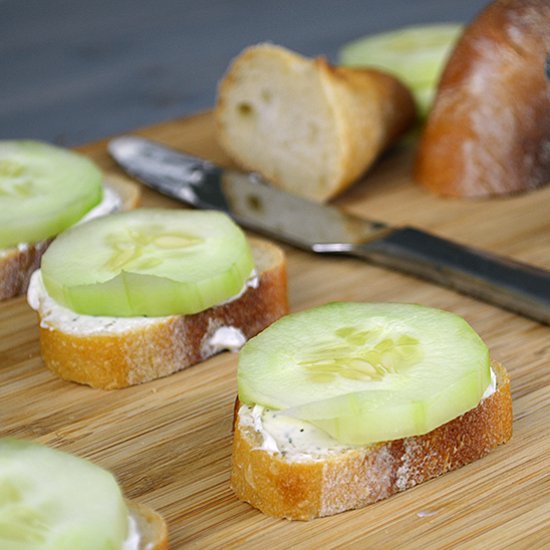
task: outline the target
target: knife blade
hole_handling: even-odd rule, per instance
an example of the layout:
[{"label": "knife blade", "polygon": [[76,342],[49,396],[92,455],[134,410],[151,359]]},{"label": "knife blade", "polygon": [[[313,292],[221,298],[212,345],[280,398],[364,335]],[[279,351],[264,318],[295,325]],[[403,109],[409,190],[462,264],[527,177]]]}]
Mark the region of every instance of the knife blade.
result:
[{"label": "knife blade", "polygon": [[310,252],[352,255],[378,265],[410,274],[474,297],[546,324],[550,324],[550,271],[502,257],[450,241],[413,227],[392,227],[382,222],[357,217],[333,206],[317,204],[268,185],[257,175],[219,167],[208,161],[175,150],[155,142],[134,136],[124,136],[112,140],[107,147],[110,155],[127,173],[158,192],[198,208],[221,210],[227,213],[243,226]]}]

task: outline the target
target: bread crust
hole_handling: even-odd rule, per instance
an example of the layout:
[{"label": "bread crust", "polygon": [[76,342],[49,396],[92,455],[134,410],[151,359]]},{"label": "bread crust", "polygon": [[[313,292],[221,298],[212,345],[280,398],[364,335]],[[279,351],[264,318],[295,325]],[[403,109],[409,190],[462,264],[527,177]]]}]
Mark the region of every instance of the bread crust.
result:
[{"label": "bread crust", "polygon": [[294,462],[284,457],[260,449],[262,436],[254,431],[253,427],[240,424],[236,413],[233,445],[231,485],[237,497],[269,515],[295,520],[308,520],[363,507],[479,459],[510,438],[512,434],[512,407],[509,378],[504,368],[499,363],[493,363],[497,379],[497,390],[474,409],[424,435],[376,444],[360,449],[352,449],[318,460]]},{"label": "bread crust", "polygon": [[139,550],[168,550],[168,529],[163,517],[154,510],[145,505],[130,500],[126,500],[129,513],[136,522],[138,531],[140,535]]},{"label": "bread crust", "polygon": [[[32,273],[39,268],[41,259],[53,239],[49,239],[27,244],[17,247],[10,248],[0,252],[0,301],[15,297],[26,293]],[[137,186],[119,178],[110,178],[109,187],[118,194],[122,201],[122,210],[129,210],[138,206],[140,198],[140,191]]]},{"label": "bread crust", "polygon": [[328,96],[332,97],[342,147],[342,165],[339,171],[340,176],[329,195],[319,200],[325,200],[341,193],[353,183],[373,164],[380,154],[390,146],[409,129],[415,118],[415,105],[410,91],[395,78],[379,70],[363,68],[336,67],[331,65],[323,58],[317,58],[315,62],[322,76],[322,80]]},{"label": "bread crust", "polygon": [[415,166],[415,179],[430,190],[442,195],[480,197],[528,190],[550,182],[550,85],[545,75],[545,60],[550,50],[550,3],[546,0],[498,0],[493,2],[468,26],[448,61],[440,82],[436,99],[422,135]]},{"label": "bread crust", "polygon": [[[332,66],[324,58],[308,59],[284,48],[269,44],[260,44],[244,50],[234,61],[219,86],[215,115],[217,139],[228,155],[242,168],[260,173],[271,183],[292,192],[320,202],[330,199],[348,187],[371,166],[380,153],[390,145],[413,124],[415,117],[414,101],[408,89],[395,78],[376,70]],[[302,175],[294,173],[292,183],[285,174],[290,158],[296,151],[287,154],[270,140],[270,135],[280,130],[276,121],[270,124],[267,133],[257,129],[252,130],[252,142],[261,144],[266,160],[262,160],[239,139],[249,136],[250,125],[242,124],[232,113],[242,98],[240,87],[245,79],[250,84],[251,66],[273,63],[278,69],[270,72],[269,79],[303,78],[309,94],[314,86],[316,95],[323,96],[328,111],[318,115],[315,125],[320,128],[334,128],[335,135],[330,138],[335,159],[322,174],[323,183],[304,184]],[[299,117],[294,103],[300,98],[281,96],[278,100],[285,102],[285,107],[277,116],[286,118],[295,135],[287,135],[286,141],[295,143],[299,148],[308,148],[311,165],[316,165],[323,156],[322,151],[307,143],[305,128],[296,133]],[[260,105],[262,95],[271,83],[264,78],[254,84]]]},{"label": "bread crust", "polygon": [[157,323],[141,328],[128,330],[124,332],[79,335],[66,332],[41,322],[40,331],[40,341],[42,357],[46,367],[65,379],[103,389],[115,389],[145,382],[168,375],[204,360],[217,352],[204,346],[206,339],[220,326],[230,326],[240,329],[247,339],[255,335],[288,311],[286,264],[285,256],[278,246],[260,239],[250,239],[255,262],[259,272],[259,285],[255,288],[251,287],[238,299],[193,315],[161,317]]}]

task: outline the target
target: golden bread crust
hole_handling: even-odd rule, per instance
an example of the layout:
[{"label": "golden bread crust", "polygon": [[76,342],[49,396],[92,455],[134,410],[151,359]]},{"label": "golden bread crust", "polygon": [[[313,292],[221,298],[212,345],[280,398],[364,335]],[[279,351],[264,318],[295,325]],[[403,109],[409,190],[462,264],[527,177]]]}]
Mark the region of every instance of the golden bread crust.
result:
[{"label": "golden bread crust", "polygon": [[47,325],[40,327],[40,342],[43,361],[48,368],[63,378],[103,389],[115,389],[145,382],[168,375],[204,360],[215,352],[204,348],[204,340],[220,326],[230,326],[240,329],[248,340],[277,319],[288,312],[286,261],[282,250],[273,244],[259,239],[250,239],[260,281],[257,288],[250,288],[238,299],[193,315],[162,317],[157,323],[141,328],[113,334],[72,334]]},{"label": "golden bread crust", "polygon": [[488,454],[490,450],[507,441],[512,436],[512,408],[509,378],[504,368],[495,362],[493,369],[497,376],[497,390],[474,409],[424,435],[376,444],[360,449],[353,449],[315,461],[293,462],[289,459],[260,449],[262,436],[256,433],[253,427],[241,425],[236,417],[233,447],[231,485],[237,497],[269,515],[296,520],[308,520],[362,507],[474,461]]},{"label": "golden bread crust", "polygon": [[545,60],[550,50],[550,3],[546,0],[497,0],[489,5],[466,29],[449,60],[442,76],[434,105],[426,123],[416,159],[415,179],[430,190],[443,195],[480,197],[531,189],[550,182],[550,85],[545,75]]}]

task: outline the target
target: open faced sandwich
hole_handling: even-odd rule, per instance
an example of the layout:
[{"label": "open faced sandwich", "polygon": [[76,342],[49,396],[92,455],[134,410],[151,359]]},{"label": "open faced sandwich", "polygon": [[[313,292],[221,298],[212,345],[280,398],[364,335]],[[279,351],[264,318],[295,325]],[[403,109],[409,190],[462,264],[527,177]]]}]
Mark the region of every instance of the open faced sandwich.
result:
[{"label": "open faced sandwich", "polygon": [[4,550],[89,550],[105,549],[118,550],[164,550],[168,548],[168,536],[165,521],[159,514],[147,506],[126,500],[114,477],[111,473],[84,459],[32,442],[8,438],[0,439],[0,547]]},{"label": "open faced sandwich", "polygon": [[58,237],[43,256],[42,269],[33,274],[27,299],[39,315],[41,352],[45,365],[63,378],[105,389],[120,388],[168,375],[205,359],[225,349],[238,349],[242,344],[288,311],[285,256],[280,249],[267,241],[248,238],[226,214],[210,211],[139,209],[97,219],[72,228]]},{"label": "open faced sandwich", "polygon": [[306,520],[359,508],[479,459],[512,436],[512,412],[509,379],[503,366],[490,362],[487,346],[462,318],[442,310],[407,304],[334,303],[284,317],[249,341],[241,351],[238,370],[238,401],[235,411],[231,485],[237,496],[267,514],[291,519]]},{"label": "open faced sandwich", "polygon": [[117,184],[103,185],[103,174],[96,165],[80,154],[44,143],[33,141],[0,141],[0,301],[26,293],[31,274],[39,267],[41,257],[54,237],[64,230],[78,222],[136,206],[139,199],[138,189],[128,185]]}]

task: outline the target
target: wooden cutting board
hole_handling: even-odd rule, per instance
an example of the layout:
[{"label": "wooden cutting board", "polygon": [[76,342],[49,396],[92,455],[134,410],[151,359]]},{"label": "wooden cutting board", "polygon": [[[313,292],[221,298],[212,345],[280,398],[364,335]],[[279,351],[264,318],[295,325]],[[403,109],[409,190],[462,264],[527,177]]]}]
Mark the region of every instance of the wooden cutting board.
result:
[{"label": "wooden cutting board", "polygon": [[[319,257],[284,247],[288,254],[290,304],[293,311],[335,300],[414,302],[447,309],[465,317],[489,345],[494,358],[506,364],[511,376],[514,401],[514,435],[512,441],[476,463],[364,509],[306,523],[272,519],[234,498],[229,486],[232,411],[236,388],[236,354],[226,353],[168,378],[124,390],[102,391],[58,380],[44,368],[40,358],[36,317],[23,298],[0,303],[0,434],[33,439],[88,458],[115,472],[127,496],[158,509],[168,521],[172,549],[225,547],[313,548],[355,545],[364,548],[505,548],[539,548],[550,543],[550,329],[500,309],[407,276],[377,268],[357,260],[339,257]],[[479,201],[440,199],[414,185],[410,176],[414,144],[388,153],[371,173],[337,202],[351,212],[397,225],[411,224],[459,241],[550,269],[550,187],[515,197]],[[135,132],[227,165],[227,159],[215,143],[211,116],[207,113]],[[106,141],[82,147],[112,177],[123,176],[105,153]],[[142,205],[180,206],[144,189]]]}]

